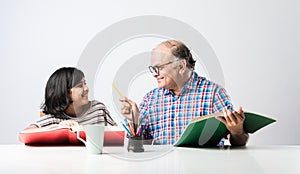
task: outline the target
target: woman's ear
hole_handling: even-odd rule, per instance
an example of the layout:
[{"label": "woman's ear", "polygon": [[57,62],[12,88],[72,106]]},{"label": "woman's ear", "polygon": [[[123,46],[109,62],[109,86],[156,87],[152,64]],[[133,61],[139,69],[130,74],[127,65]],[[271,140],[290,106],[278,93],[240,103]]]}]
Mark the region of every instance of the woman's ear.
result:
[{"label": "woman's ear", "polygon": [[70,99],[71,102],[72,100],[72,90],[69,90],[68,95],[69,100]]}]

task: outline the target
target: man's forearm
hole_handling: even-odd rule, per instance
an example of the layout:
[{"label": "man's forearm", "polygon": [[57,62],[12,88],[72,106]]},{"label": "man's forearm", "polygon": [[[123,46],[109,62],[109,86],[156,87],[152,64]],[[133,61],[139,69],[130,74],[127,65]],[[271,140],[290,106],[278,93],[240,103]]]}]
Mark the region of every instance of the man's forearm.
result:
[{"label": "man's forearm", "polygon": [[244,134],[235,135],[237,134],[233,135],[235,134],[230,134],[230,142],[232,146],[245,146],[247,142],[249,137],[248,133],[242,133]]}]

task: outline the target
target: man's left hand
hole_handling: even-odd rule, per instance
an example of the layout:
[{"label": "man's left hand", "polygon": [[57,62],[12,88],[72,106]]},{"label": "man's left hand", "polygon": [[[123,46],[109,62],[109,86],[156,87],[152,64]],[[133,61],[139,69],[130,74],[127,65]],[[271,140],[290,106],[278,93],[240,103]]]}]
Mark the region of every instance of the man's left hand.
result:
[{"label": "man's left hand", "polygon": [[243,124],[245,119],[244,111],[243,113],[242,106],[241,108],[240,106],[238,111],[234,111],[232,112],[228,110],[224,109],[223,110],[224,117],[219,117],[218,120],[220,120],[227,128],[230,131],[231,135],[240,135],[244,133],[245,133],[244,130]]}]

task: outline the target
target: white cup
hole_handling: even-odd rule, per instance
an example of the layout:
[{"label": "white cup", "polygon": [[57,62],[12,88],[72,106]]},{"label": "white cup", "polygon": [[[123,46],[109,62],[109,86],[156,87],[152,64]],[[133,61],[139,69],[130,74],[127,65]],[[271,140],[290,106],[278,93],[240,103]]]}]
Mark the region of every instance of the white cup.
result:
[{"label": "white cup", "polygon": [[80,136],[79,131],[77,131],[77,139],[78,139],[84,143],[86,147],[88,153],[93,154],[102,154],[103,145],[104,141],[104,130],[105,126],[104,125],[94,124],[92,125],[85,125],[81,126],[82,130],[85,131],[86,139],[87,140],[82,139]]}]

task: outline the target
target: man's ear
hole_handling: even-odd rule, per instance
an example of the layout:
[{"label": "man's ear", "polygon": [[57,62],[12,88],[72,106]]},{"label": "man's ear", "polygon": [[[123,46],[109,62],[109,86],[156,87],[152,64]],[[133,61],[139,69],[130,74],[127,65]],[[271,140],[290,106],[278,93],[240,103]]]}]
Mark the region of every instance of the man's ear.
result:
[{"label": "man's ear", "polygon": [[186,68],[186,64],[187,66],[186,61],[185,59],[181,60],[180,63],[179,67],[181,70],[185,70]]},{"label": "man's ear", "polygon": [[182,74],[183,74],[184,70],[185,72],[186,61],[185,60],[181,60],[179,66],[179,70],[180,68],[179,73]]}]

